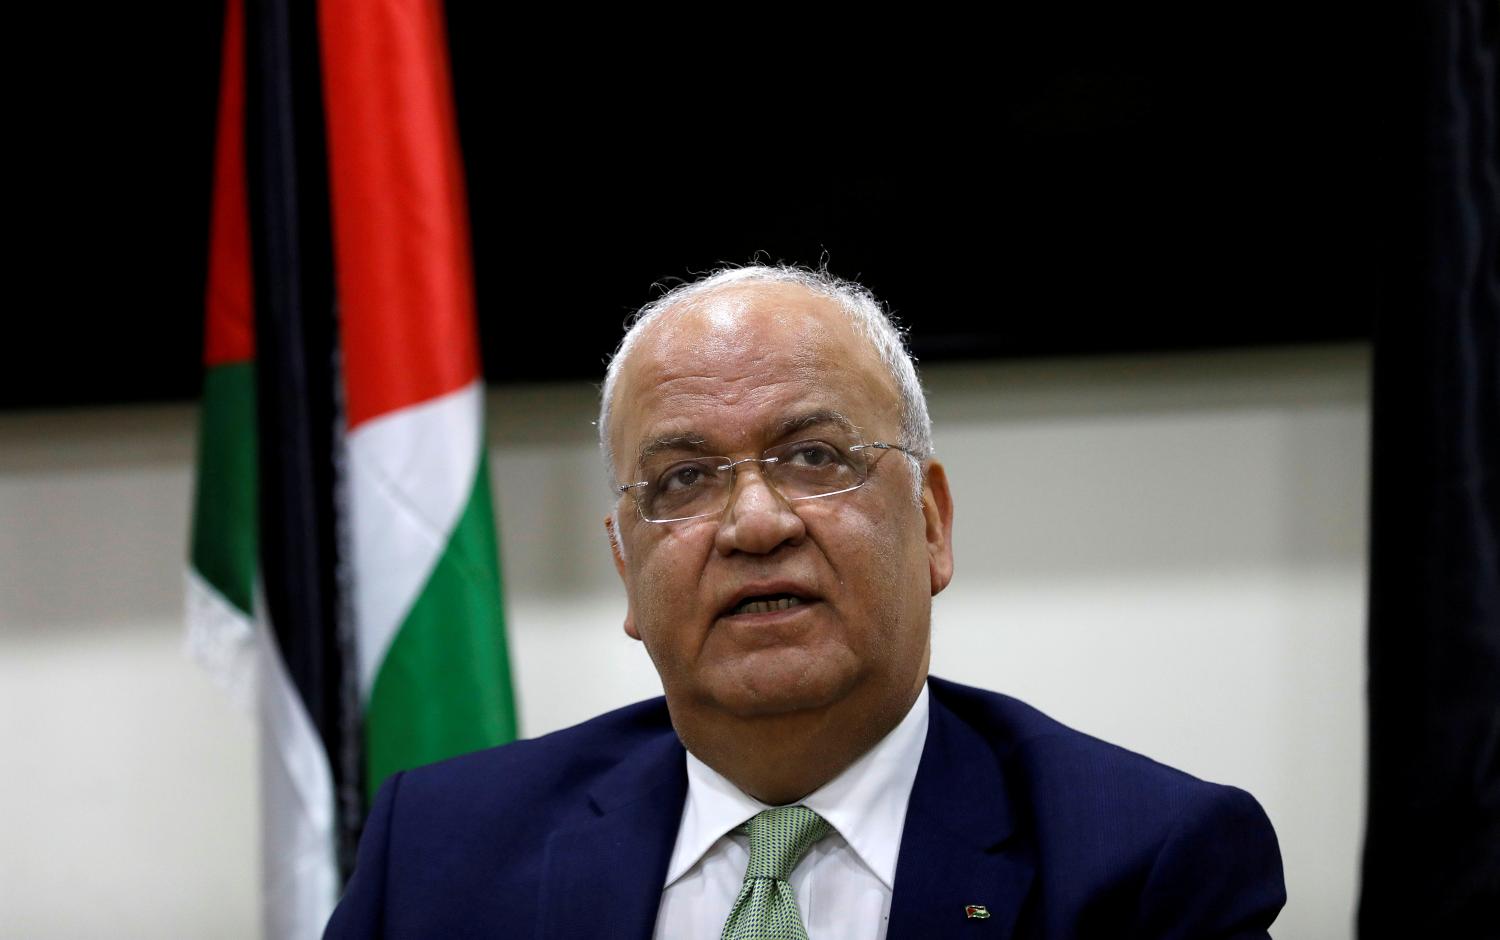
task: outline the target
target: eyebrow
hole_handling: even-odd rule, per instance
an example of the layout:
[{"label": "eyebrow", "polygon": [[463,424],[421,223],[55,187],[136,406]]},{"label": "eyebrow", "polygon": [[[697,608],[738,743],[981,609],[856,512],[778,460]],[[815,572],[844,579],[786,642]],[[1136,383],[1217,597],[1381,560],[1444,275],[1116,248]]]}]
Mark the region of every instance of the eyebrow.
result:
[{"label": "eyebrow", "polygon": [[775,431],[775,437],[779,439],[815,426],[824,425],[833,425],[851,435],[858,435],[859,429],[841,413],[830,409],[823,409],[790,417],[779,423]]},{"label": "eyebrow", "polygon": [[658,453],[671,450],[701,452],[705,450],[706,439],[698,433],[690,431],[672,436],[649,440],[644,443],[639,450],[638,459],[642,461]]},{"label": "eyebrow", "polygon": [[[831,425],[852,436],[858,436],[860,429],[841,413],[830,409],[820,409],[813,411],[791,416],[777,423],[773,431],[773,440],[781,440],[793,434],[818,426]],[[644,462],[647,458],[666,451],[685,451],[705,454],[708,448],[705,436],[692,430],[648,440],[639,448],[638,460]]]}]

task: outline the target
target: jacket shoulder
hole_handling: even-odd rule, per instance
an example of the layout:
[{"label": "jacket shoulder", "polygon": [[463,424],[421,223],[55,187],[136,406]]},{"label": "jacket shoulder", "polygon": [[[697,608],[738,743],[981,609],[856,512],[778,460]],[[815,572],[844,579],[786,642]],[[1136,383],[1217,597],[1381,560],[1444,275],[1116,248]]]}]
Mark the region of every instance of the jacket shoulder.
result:
[{"label": "jacket shoulder", "polygon": [[493,925],[534,921],[546,847],[553,834],[598,818],[598,801],[619,785],[638,788],[671,776],[670,768],[681,765],[680,749],[662,699],[626,707],[564,730],[395,774],[383,784],[367,819],[353,876],[328,928],[327,937],[420,936],[495,936]]},{"label": "jacket shoulder", "polygon": [[672,784],[672,767],[682,767],[681,750],[661,698],[620,709],[564,730],[395,774],[383,784],[367,819],[353,876],[328,928],[327,937],[426,936],[497,936],[495,925],[535,922],[546,848],[553,834],[598,817],[599,805],[611,792]]},{"label": "jacket shoulder", "polygon": [[675,738],[663,697],[659,697],[614,710],[584,722],[537,738],[521,740],[409,770],[402,775],[401,796],[407,806],[440,805],[460,806],[471,819],[475,807],[525,807],[532,812],[540,805],[556,803],[572,794],[582,798],[597,780],[642,748]]},{"label": "jacket shoulder", "polygon": [[[1159,800],[1171,803],[1196,790],[1221,788],[1163,763],[1067,726],[1026,703],[1005,695],[934,678],[929,681],[935,698],[960,721],[986,740],[1012,777],[1017,770],[1032,785],[1028,788],[1043,793],[1059,787],[1074,797],[1107,800],[1112,796],[1135,802]],[[1078,785],[1093,780],[1110,783],[1102,793]]]},{"label": "jacket shoulder", "polygon": [[543,736],[516,741],[407,771],[402,789],[469,789],[479,787],[492,795],[496,783],[506,787],[529,783],[554,794],[560,784],[585,784],[612,768],[639,748],[674,734],[665,701],[659,697],[627,706]]},{"label": "jacket shoulder", "polygon": [[1239,788],[1209,782],[1071,728],[1014,698],[933,678],[933,700],[992,751],[1017,822],[1045,875],[1040,888],[1048,935],[1109,936],[1108,926],[1135,922],[1144,936],[1173,937],[1236,935],[1261,937],[1286,900],[1279,848],[1270,820],[1252,796]]}]

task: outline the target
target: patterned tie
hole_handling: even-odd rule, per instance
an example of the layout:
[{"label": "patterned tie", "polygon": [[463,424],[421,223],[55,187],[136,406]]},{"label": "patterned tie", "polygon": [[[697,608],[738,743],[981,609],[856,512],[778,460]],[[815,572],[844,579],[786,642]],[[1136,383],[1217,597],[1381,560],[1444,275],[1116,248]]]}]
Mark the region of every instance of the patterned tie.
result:
[{"label": "patterned tie", "polygon": [[761,811],[738,830],[749,834],[750,857],[743,885],[721,933],[721,940],[809,940],[789,880],[790,874],[812,845],[831,831],[831,826],[813,811],[801,805]]}]

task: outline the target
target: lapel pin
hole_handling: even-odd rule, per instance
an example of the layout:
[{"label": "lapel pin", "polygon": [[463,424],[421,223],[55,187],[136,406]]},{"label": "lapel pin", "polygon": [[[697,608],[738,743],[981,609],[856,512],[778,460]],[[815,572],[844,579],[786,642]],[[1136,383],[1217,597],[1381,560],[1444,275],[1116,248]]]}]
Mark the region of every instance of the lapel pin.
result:
[{"label": "lapel pin", "polygon": [[966,919],[987,919],[991,916],[986,906],[977,904],[970,904],[965,906]]}]

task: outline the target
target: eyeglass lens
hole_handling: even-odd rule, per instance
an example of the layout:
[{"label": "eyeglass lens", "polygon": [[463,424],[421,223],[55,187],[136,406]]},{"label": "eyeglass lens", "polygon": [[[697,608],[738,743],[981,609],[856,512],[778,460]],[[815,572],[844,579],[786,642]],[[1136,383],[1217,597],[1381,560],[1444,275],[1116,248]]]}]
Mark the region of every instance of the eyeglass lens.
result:
[{"label": "eyeglass lens", "polygon": [[[727,506],[734,486],[734,475],[741,467],[729,467],[730,461],[723,457],[704,457],[692,459],[671,459],[649,462],[643,467],[642,479],[648,482],[640,494],[642,513],[650,521],[667,521],[720,512]],[[769,484],[788,500],[808,499],[843,492],[861,485],[865,477],[864,460],[854,457],[842,447],[820,440],[804,440],[768,449],[756,463]]]}]

